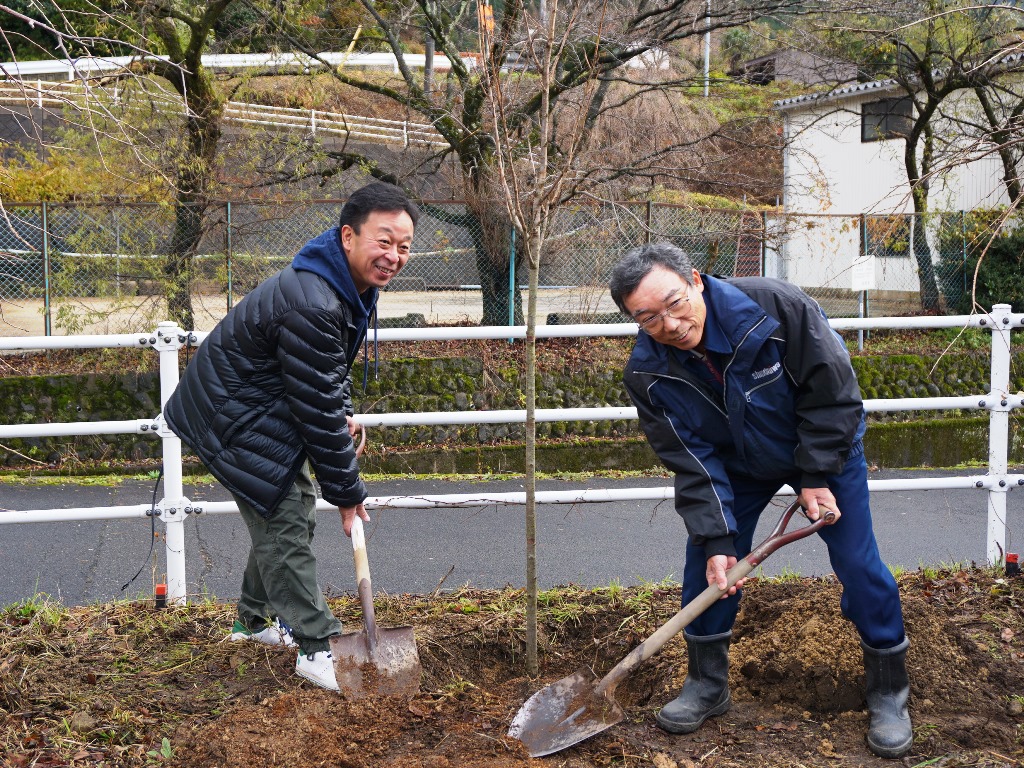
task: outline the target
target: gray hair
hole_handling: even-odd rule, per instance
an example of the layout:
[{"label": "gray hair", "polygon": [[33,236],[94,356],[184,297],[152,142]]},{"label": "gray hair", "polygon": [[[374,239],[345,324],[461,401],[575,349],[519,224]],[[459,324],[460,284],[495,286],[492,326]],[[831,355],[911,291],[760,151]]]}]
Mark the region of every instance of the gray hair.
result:
[{"label": "gray hair", "polygon": [[624,314],[630,314],[624,304],[624,300],[637,290],[640,283],[656,266],[660,266],[679,275],[689,284],[693,284],[693,262],[686,252],[669,242],[659,242],[636,247],[627,251],[613,269],[609,282],[610,293],[614,302]]}]

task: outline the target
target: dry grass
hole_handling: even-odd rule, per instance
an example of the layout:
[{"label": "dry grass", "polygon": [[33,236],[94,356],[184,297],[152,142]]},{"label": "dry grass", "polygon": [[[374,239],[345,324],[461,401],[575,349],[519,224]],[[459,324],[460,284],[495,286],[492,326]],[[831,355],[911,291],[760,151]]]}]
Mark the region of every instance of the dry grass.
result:
[{"label": "dry grass", "polygon": [[[254,766],[479,766],[519,768],[534,764],[504,731],[523,700],[544,685],[587,665],[602,674],[678,608],[678,589],[668,584],[625,589],[614,585],[597,589],[569,586],[541,595],[541,680],[529,680],[523,673],[524,596],[517,589],[377,597],[380,626],[414,625],[424,671],[421,693],[409,701],[373,697],[355,703],[297,680],[292,651],[224,640],[233,618],[233,606],[205,601],[159,610],[144,601],[66,608],[41,595],[0,610],[0,764],[7,766]],[[676,640],[630,676],[616,694],[628,714],[626,721],[550,759],[556,766],[720,766],[724,768],[892,766],[871,756],[864,747],[862,702],[830,709],[822,692],[830,687],[845,695],[860,685],[857,642],[838,611],[838,585],[831,579],[760,580],[749,587],[734,639],[733,710],[690,737],[670,737],[653,727],[652,711],[676,693],[684,652]],[[915,746],[904,765],[1007,768],[1024,761],[1024,582],[983,569],[902,574],[900,582],[911,645],[912,707],[916,730]],[[349,632],[360,627],[358,602],[348,596],[330,600]]]}]

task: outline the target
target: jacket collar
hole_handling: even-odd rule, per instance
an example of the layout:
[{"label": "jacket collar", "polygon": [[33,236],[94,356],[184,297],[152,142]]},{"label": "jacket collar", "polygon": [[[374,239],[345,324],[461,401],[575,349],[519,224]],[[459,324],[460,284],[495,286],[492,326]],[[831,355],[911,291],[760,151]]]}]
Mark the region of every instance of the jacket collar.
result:
[{"label": "jacket collar", "polygon": [[293,269],[312,272],[322,277],[352,308],[354,320],[357,326],[366,327],[368,319],[376,304],[378,296],[378,289],[372,287],[361,295],[357,289],[351,276],[348,260],[341,244],[339,228],[335,227],[308,241],[294,258],[292,264]]},{"label": "jacket collar", "polygon": [[[756,325],[768,316],[762,307],[742,291],[724,279],[712,277],[701,273],[705,288],[703,296],[707,311],[704,333],[705,347],[715,353],[730,355]],[[670,347],[655,340],[646,333],[639,332],[631,358],[631,369],[641,368],[653,372],[667,372]],[[777,321],[772,320],[764,331],[770,332],[778,326]],[[727,320],[726,324],[721,323],[723,318]]]}]

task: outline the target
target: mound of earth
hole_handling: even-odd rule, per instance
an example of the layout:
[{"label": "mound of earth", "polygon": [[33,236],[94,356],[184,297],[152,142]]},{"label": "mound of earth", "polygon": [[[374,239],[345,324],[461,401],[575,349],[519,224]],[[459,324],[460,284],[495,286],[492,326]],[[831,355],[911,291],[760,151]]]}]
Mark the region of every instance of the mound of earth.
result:
[{"label": "mound of earth", "polygon": [[[379,626],[414,625],[423,671],[420,693],[410,698],[370,697],[354,702],[301,681],[293,675],[294,652],[223,640],[234,611],[231,605],[204,603],[159,610],[140,602],[69,609],[41,600],[5,608],[0,646],[0,764],[14,766],[178,766],[186,768],[277,766],[476,768],[651,766],[656,768],[882,766],[895,763],[873,757],[866,747],[862,658],[856,634],[839,612],[840,586],[832,579],[755,580],[746,590],[731,649],[732,709],[690,736],[670,736],[654,726],[654,711],[677,693],[685,673],[685,647],[678,637],[618,686],[616,698],[627,714],[623,722],[549,757],[530,759],[521,743],[507,736],[508,725],[523,702],[542,687],[587,666],[600,677],[678,609],[679,588],[585,589],[571,586],[542,594],[539,619],[539,678],[526,676],[525,599],[521,590],[376,597]],[[1024,578],[1006,579],[988,568],[949,572],[904,574],[899,578],[907,626],[915,741],[906,766],[1018,766],[1024,764]],[[349,596],[330,600],[349,632],[360,628],[358,603]]]}]

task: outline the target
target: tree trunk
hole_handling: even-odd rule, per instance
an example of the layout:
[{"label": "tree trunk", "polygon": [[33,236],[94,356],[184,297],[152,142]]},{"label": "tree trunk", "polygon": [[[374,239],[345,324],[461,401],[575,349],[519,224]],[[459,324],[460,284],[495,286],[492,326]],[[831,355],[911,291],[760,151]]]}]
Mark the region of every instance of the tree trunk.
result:
[{"label": "tree trunk", "polygon": [[996,148],[1003,167],[1003,180],[1011,206],[1015,206],[1022,196],[1022,187],[1017,167],[1017,159],[1014,155],[1017,142],[1013,133],[1007,126],[1018,125],[1024,112],[1024,101],[1020,101],[1013,109],[1004,126],[985,88],[977,85],[975,92],[989,125],[991,132],[989,137],[991,142]]},{"label": "tree trunk", "polygon": [[[514,233],[510,217],[504,207],[495,201],[480,200],[470,204],[479,224],[479,229],[472,229],[476,262],[480,280],[483,304],[482,325],[517,325],[523,323],[522,295],[518,288],[510,290],[510,268],[515,257],[515,273],[511,278],[517,287],[526,268],[526,259],[515,255],[523,249],[513,243]],[[512,301],[510,319],[510,296]]]},{"label": "tree trunk", "polygon": [[915,198],[915,217],[912,241],[912,249],[917,263],[919,276],[921,303],[924,310],[929,312],[941,309],[940,295],[930,247],[927,238],[927,218],[925,210],[919,210]]},{"label": "tree trunk", "polygon": [[195,268],[195,260],[204,231],[203,225],[204,217],[209,201],[212,168],[221,134],[221,108],[211,83],[203,76],[189,78],[189,86],[183,90],[190,113],[186,118],[186,128],[188,152],[181,160],[177,176],[177,189],[175,205],[175,225],[165,270],[167,281],[167,300],[170,319],[187,331],[195,328],[191,289]]},{"label": "tree trunk", "polygon": [[534,242],[523,249],[527,253],[528,269],[528,301],[525,348],[526,356],[526,373],[525,380],[526,414],[525,425],[526,437],[525,470],[526,507],[525,512],[526,538],[526,586],[527,590],[526,661],[527,674],[534,678],[539,674],[537,623],[538,595],[536,576],[536,550],[537,546],[536,525],[536,375],[536,316],[540,255],[531,253],[533,247],[538,247],[538,243]]},{"label": "tree trunk", "polygon": [[178,324],[183,330],[194,330],[195,326],[191,290],[195,261],[195,257],[202,234],[202,221],[205,208],[204,204],[187,200],[183,194],[179,192],[175,210],[175,224],[165,268],[167,287],[166,297],[168,308],[169,318]]},{"label": "tree trunk", "polygon": [[[940,308],[939,292],[931,252],[927,241],[925,224],[928,207],[929,179],[928,174],[932,166],[933,142],[932,129],[925,119],[921,117],[923,111],[919,109],[919,123],[907,138],[904,158],[914,206],[915,218],[911,245],[918,268],[922,309],[932,313]],[[916,152],[921,141],[922,154],[920,166]],[[927,118],[934,112],[934,107],[923,114]]]}]

